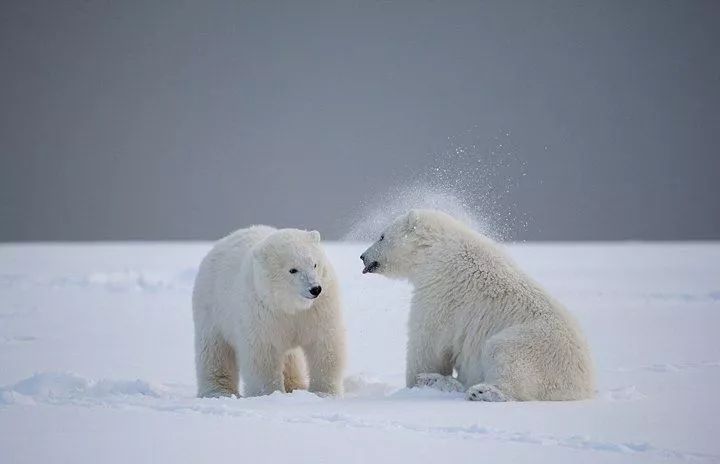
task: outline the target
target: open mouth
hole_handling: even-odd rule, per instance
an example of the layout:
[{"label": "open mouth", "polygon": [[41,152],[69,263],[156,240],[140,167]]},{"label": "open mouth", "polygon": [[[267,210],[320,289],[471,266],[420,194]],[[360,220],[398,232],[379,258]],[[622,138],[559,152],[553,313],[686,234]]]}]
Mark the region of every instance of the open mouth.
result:
[{"label": "open mouth", "polygon": [[363,274],[367,273],[371,273],[375,271],[379,266],[379,264],[377,261],[373,261],[364,268],[362,272]]}]

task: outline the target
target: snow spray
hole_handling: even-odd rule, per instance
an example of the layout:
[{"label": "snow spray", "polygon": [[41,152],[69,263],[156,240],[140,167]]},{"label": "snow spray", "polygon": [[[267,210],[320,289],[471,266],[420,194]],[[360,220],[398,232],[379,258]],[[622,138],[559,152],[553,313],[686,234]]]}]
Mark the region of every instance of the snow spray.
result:
[{"label": "snow spray", "polygon": [[506,131],[484,145],[484,149],[479,148],[477,143],[464,145],[451,142],[451,148],[432,157],[432,163],[405,182],[391,187],[386,192],[379,192],[362,202],[344,239],[350,241],[373,241],[394,218],[413,208],[439,209],[462,221],[479,232],[497,240],[506,240],[528,227],[527,215],[518,211],[518,206],[511,198],[512,189],[527,175],[525,165],[510,148],[510,133]]}]

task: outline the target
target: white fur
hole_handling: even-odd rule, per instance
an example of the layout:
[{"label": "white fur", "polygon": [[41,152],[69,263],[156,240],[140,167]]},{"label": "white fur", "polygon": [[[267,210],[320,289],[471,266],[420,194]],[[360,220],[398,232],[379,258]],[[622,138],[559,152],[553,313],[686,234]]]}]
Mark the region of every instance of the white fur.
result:
[{"label": "white fur", "polygon": [[[202,261],[196,280],[193,295],[198,396],[223,396],[238,395],[238,373],[243,379],[245,396],[254,396],[306,387],[306,377],[309,372],[309,390],[317,393],[337,395],[342,394],[342,371],[345,357],[344,332],[340,308],[339,291],[334,272],[321,247],[319,233],[291,229],[278,230],[264,225],[239,230],[220,240]],[[322,287],[321,293],[314,300],[308,289],[318,285]]]},{"label": "white fur", "polygon": [[525,400],[574,400],[592,397],[594,392],[593,366],[586,342],[577,324],[564,308],[516,266],[497,244],[444,213],[428,210],[413,210],[394,221],[384,232],[382,238],[372,245],[362,256],[367,272],[376,272],[390,277],[408,279],[414,287],[409,324],[406,379],[408,387],[422,384],[450,391],[458,385],[452,378],[441,380],[439,376],[452,376],[454,369],[468,399],[488,401]]}]

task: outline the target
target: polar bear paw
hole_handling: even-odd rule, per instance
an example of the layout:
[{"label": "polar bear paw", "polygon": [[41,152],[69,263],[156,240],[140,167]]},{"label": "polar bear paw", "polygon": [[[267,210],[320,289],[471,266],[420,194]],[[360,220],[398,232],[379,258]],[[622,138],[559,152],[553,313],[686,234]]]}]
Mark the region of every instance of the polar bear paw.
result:
[{"label": "polar bear paw", "polygon": [[502,402],[508,401],[512,400],[496,387],[492,385],[482,383],[473,386],[468,389],[466,395],[466,399],[470,401]]},{"label": "polar bear paw", "polygon": [[423,373],[416,376],[416,385],[419,387],[427,387],[446,392],[464,392],[465,388],[459,381],[451,376],[447,376],[435,373]]}]

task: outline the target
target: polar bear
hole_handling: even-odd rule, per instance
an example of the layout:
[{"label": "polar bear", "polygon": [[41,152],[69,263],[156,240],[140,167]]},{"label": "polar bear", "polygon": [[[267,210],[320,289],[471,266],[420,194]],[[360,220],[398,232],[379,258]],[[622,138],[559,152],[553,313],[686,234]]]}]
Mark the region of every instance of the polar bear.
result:
[{"label": "polar bear", "polygon": [[290,229],[277,229],[266,226],[254,226],[239,230],[218,241],[201,263],[193,291],[193,310],[195,329],[195,350],[198,396],[207,397],[238,395],[238,377],[242,377],[245,396],[257,396],[279,391],[284,392],[307,387],[307,377],[309,373],[309,390],[321,394],[342,395],[342,372],[345,356],[344,329],[341,314],[339,291],[334,272],[321,247],[319,233]]},{"label": "polar bear", "polygon": [[[563,307],[517,267],[497,244],[445,213],[431,210],[412,210],[395,220],[361,256],[364,266],[363,273],[378,273],[391,278],[407,279],[414,286],[409,317],[406,376],[407,387],[428,386],[447,391],[466,391],[466,399],[479,401],[542,400],[578,400],[592,397],[594,393],[593,366],[586,342],[577,324]],[[454,369],[458,378],[452,376]]]}]

